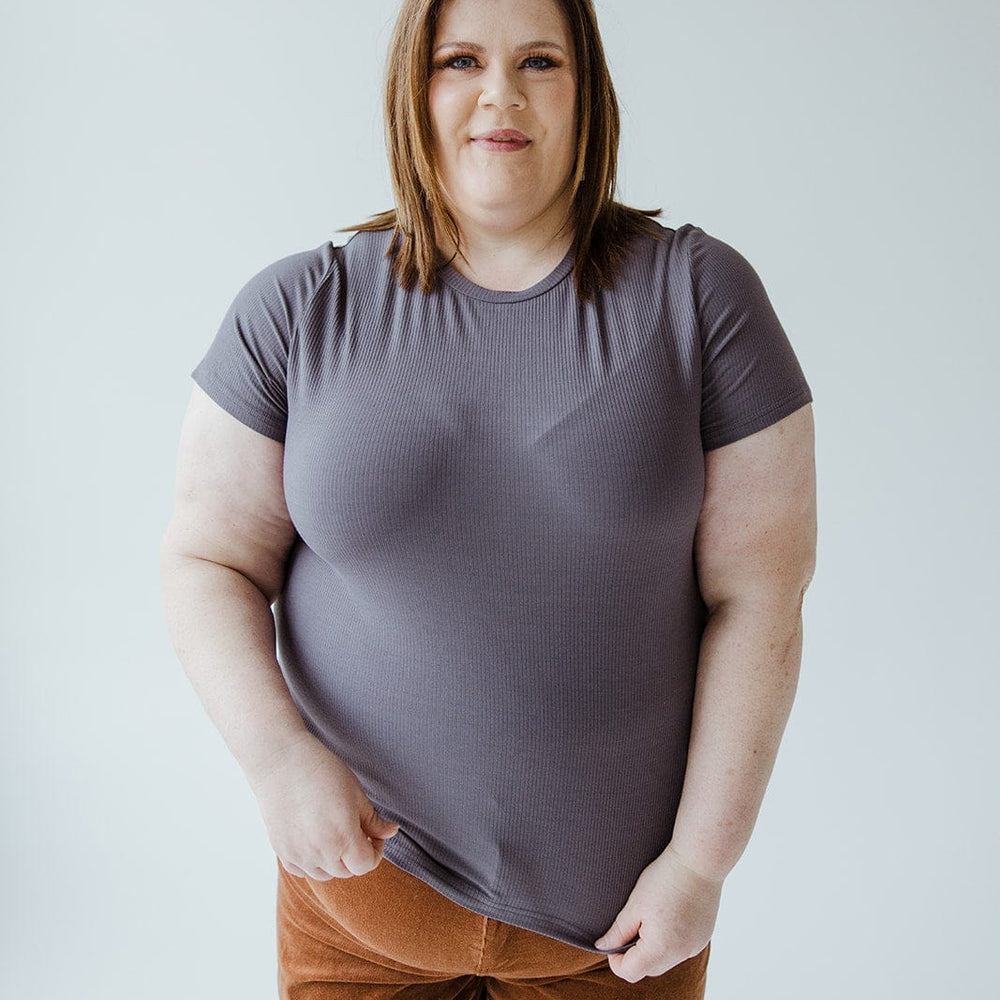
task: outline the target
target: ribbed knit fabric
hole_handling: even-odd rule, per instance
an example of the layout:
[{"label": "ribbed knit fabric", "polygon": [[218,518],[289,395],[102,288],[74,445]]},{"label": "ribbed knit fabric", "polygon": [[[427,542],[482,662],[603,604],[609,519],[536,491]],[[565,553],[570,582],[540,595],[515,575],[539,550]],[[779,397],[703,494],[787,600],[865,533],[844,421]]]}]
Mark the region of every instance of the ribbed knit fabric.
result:
[{"label": "ribbed knit fabric", "polygon": [[310,729],[353,768],[379,812],[402,827],[387,846],[386,858],[472,911],[586,948],[609,927],[643,869],[669,842],[684,772],[697,654],[704,617],[691,550],[703,494],[704,452],[760,430],[810,401],[809,389],[757,274],[738,252],[695,226],[638,237],[614,288],[582,306],[575,297],[571,253],[543,281],[521,292],[487,291],[448,267],[431,295],[401,292],[384,257],[389,233],[367,233],[282,259],[257,274],[237,295],[194,379],[224,408],[259,433],[285,442],[285,493],[298,536],[276,612],[279,659],[290,690]]}]

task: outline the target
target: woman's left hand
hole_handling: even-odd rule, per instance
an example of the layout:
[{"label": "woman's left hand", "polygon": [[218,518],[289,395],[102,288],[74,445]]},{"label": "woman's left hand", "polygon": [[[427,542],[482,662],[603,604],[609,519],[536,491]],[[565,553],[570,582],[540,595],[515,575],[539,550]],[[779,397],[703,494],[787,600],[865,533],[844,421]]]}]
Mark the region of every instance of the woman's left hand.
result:
[{"label": "woman's left hand", "polygon": [[720,901],[722,882],[700,874],[688,866],[670,845],[664,852],[644,869],[626,903],[611,927],[594,945],[601,950],[623,947],[638,936],[638,941],[625,952],[607,956],[612,973],[627,981],[636,982],[648,976],[659,976],[681,962],[698,954],[708,945],[713,931]]}]

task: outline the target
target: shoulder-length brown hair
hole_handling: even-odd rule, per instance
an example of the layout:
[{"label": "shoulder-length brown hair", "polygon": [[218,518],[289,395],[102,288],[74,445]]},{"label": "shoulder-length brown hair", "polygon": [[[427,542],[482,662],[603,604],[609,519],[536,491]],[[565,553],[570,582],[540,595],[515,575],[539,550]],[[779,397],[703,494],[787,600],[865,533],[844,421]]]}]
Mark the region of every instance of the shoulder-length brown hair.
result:
[{"label": "shoulder-length brown hair", "polygon": [[[343,230],[371,231],[394,230],[387,255],[391,257],[400,286],[408,290],[418,283],[426,293],[436,288],[439,264],[435,233],[435,221],[458,247],[460,235],[456,221],[447,208],[433,161],[433,140],[426,94],[431,71],[431,53],[438,13],[445,0],[403,0],[387,55],[384,99],[385,133],[396,208],[373,216],[369,221]],[[608,287],[625,255],[628,240],[635,232],[660,230],[649,218],[660,214],[660,210],[636,210],[615,201],[620,123],[618,104],[606,61],[592,0],[558,0],[572,35],[577,73],[578,141],[572,188],[572,218],[575,258],[574,275],[580,300],[588,300],[596,289]]]}]

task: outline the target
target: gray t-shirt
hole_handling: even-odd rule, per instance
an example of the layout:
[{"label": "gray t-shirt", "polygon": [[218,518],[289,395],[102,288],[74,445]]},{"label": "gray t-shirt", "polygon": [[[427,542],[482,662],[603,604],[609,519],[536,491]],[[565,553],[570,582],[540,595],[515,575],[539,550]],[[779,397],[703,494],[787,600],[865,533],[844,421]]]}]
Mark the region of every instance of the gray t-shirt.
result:
[{"label": "gray t-shirt", "polygon": [[572,252],[541,282],[520,292],[486,290],[446,266],[434,294],[401,291],[384,256],[390,233],[364,233],[284,258],[262,270],[238,293],[194,379],[217,403],[249,427],[285,444],[283,487],[298,536],[276,611],[279,659],[290,691],[309,728],[353,768],[380,814],[402,826],[385,857],[470,910],[589,949],[622,907],[640,872],[668,843],[682,786],[703,611],[691,551],[703,495],[704,453],[762,429],[811,401],[809,388],[756,272],[736,250],[692,225],[636,237],[615,287],[580,305],[572,278]]}]

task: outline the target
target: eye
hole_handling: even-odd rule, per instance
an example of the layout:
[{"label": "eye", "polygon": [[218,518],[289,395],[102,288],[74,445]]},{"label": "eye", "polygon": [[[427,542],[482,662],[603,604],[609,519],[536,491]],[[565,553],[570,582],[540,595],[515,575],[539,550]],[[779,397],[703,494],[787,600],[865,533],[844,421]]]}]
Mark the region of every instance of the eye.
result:
[{"label": "eye", "polygon": [[550,57],[539,55],[533,55],[524,60],[524,65],[529,69],[538,70],[542,70],[554,67],[556,64]]},{"label": "eye", "polygon": [[444,68],[452,68],[462,70],[474,68],[475,64],[475,57],[468,55],[463,55],[459,54],[448,58],[440,64]]}]

